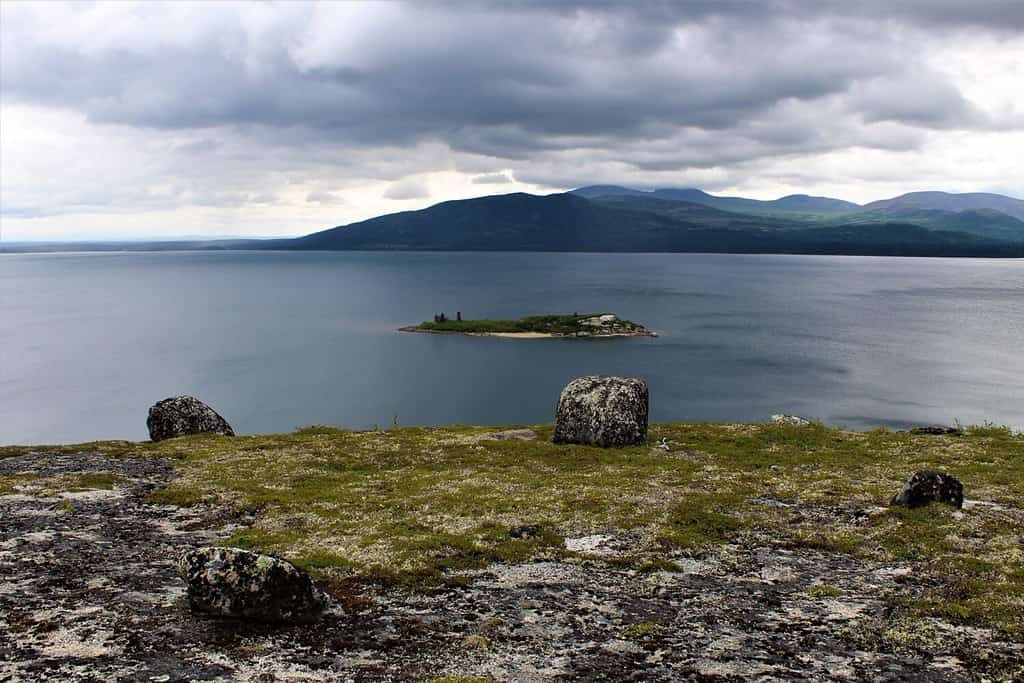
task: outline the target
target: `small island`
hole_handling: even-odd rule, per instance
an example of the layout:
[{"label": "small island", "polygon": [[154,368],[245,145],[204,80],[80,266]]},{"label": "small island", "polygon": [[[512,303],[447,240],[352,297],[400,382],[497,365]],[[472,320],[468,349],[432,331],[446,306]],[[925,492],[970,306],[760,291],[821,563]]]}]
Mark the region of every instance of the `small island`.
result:
[{"label": "small island", "polygon": [[515,320],[480,319],[476,320],[463,319],[459,312],[453,320],[442,313],[434,316],[434,320],[400,328],[404,332],[418,332],[442,334],[458,334],[474,336],[487,336],[530,339],[543,338],[560,338],[585,339],[647,336],[656,337],[656,333],[637,323],[620,318],[613,314],[584,314],[531,316]]}]

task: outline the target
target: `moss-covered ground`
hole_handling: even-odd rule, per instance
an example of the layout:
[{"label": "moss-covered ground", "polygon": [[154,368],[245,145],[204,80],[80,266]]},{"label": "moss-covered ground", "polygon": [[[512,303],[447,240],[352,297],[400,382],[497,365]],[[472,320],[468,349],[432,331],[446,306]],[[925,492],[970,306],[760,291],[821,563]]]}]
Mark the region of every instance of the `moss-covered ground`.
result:
[{"label": "moss-covered ground", "polygon": [[[313,426],[288,434],[233,437],[196,436],[155,443],[103,442],[70,446],[0,448],[0,458],[29,452],[97,452],[120,457],[167,457],[175,461],[176,479],[151,497],[154,502],[184,506],[216,502],[256,513],[255,524],[236,533],[224,543],[280,554],[323,579],[376,578],[421,587],[446,580],[447,570],[570,555],[563,538],[609,533],[633,539],[635,551],[614,560],[641,569],[671,569],[681,556],[698,556],[722,546],[770,542],[792,548],[809,547],[872,561],[909,564],[928,589],[902,596],[894,607],[907,617],[938,616],[953,622],[993,627],[1016,639],[1024,638],[1024,437],[995,427],[966,428],[962,435],[938,436],[769,424],[658,424],[651,427],[648,446],[615,450],[550,444],[551,426],[535,427],[536,440],[496,439],[496,428],[459,427],[355,431]],[[962,480],[969,503],[961,511],[942,505],[916,510],[886,507],[909,474],[920,469],[942,470]],[[37,481],[23,473],[0,477],[0,493],[53,494],[61,491],[117,486],[116,477]],[[529,538],[511,538],[510,528],[538,524],[541,532]],[[817,586],[815,595],[837,595],[835,587]]]}]

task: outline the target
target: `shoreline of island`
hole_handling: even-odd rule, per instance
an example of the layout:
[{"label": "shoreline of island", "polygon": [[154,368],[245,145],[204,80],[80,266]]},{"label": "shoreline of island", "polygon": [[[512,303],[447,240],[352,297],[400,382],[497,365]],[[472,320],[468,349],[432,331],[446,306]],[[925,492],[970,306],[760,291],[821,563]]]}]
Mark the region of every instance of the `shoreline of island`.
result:
[{"label": "shoreline of island", "polygon": [[515,339],[601,339],[631,337],[659,337],[658,333],[648,330],[641,332],[629,332],[594,334],[586,336],[579,336],[572,334],[564,334],[533,332],[470,332],[447,330],[436,330],[422,329],[417,326],[403,326],[396,331],[442,335],[451,335],[481,337],[491,337]]},{"label": "shoreline of island", "polygon": [[515,320],[463,320],[460,313],[454,321],[442,314],[434,315],[434,321],[400,327],[398,332],[406,332],[517,339],[602,339],[632,337],[658,337],[657,333],[637,323],[622,319],[613,314],[561,315],[534,316]]}]

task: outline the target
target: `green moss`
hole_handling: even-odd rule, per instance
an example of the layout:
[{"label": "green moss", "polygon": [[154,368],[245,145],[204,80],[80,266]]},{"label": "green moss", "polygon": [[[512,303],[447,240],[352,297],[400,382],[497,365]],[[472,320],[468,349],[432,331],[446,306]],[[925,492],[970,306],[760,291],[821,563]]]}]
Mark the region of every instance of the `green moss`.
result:
[{"label": "green moss", "polygon": [[78,444],[42,445],[24,446],[26,445],[0,446],[0,458],[19,456],[32,453],[41,452],[56,454],[73,454],[85,452],[96,453],[110,457],[119,457],[137,454],[145,450],[147,444],[125,441],[98,441]]},{"label": "green moss", "polygon": [[[293,560],[327,582],[356,578],[424,588],[455,580],[449,570],[566,556],[563,538],[608,533],[637,539],[638,546],[614,561],[637,569],[664,570],[676,567],[668,553],[703,554],[723,544],[745,544],[749,538],[827,553],[842,552],[873,561],[913,563],[915,572],[927,574],[929,591],[900,606],[909,616],[934,616],[1021,633],[1024,610],[1019,500],[1024,489],[1024,437],[994,427],[968,428],[958,437],[916,435],[880,430],[859,433],[825,427],[753,424],[654,424],[650,430],[651,444],[665,438],[669,451],[648,446],[619,449],[552,445],[550,426],[533,427],[539,438],[532,441],[494,440],[494,427],[401,428],[360,432],[321,426],[305,427],[293,433],[241,437],[194,436],[152,444],[117,442],[61,447],[61,452],[100,451],[119,457],[167,457],[175,462],[176,478],[151,500],[176,506],[213,502],[256,513],[255,525],[236,532],[226,543],[271,552]],[[959,512],[944,505],[912,510],[884,508],[912,471],[918,469],[943,470],[963,480],[968,498],[1006,504]],[[537,538],[511,538],[509,529],[526,524],[540,526]],[[0,494],[37,478],[16,479],[0,476]],[[113,483],[97,481],[60,482],[63,490]],[[871,511],[853,524],[847,511]],[[6,456],[49,448],[1,450]]]},{"label": "green moss", "polygon": [[813,598],[826,598],[839,597],[845,595],[845,591],[836,587],[824,584],[816,584],[805,591],[807,595]]},{"label": "green moss", "polygon": [[666,627],[664,624],[654,621],[646,621],[627,625],[622,628],[622,636],[627,639],[634,640],[641,640],[645,638],[656,636],[663,632]]},{"label": "green moss", "polygon": [[728,495],[702,494],[700,495],[683,495],[677,503],[669,510],[657,539],[663,546],[688,549],[697,548],[707,544],[725,542],[735,537],[736,533],[747,525],[744,518],[735,514],[727,514],[721,510],[735,509],[737,505],[736,497]]},{"label": "green moss", "polygon": [[110,490],[127,481],[124,477],[110,473],[95,472],[45,477],[32,474],[21,474],[0,476],[0,495],[17,494],[15,493],[42,496],[54,496],[62,494],[96,490]]}]

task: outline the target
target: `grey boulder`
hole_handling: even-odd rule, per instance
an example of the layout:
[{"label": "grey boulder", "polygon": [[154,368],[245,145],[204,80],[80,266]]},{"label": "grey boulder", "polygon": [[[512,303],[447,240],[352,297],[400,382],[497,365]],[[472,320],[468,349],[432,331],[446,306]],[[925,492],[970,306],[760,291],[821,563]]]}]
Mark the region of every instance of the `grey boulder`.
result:
[{"label": "grey boulder", "polygon": [[587,376],[575,379],[566,386],[561,393],[556,412],[556,424],[553,439],[554,443],[595,445],[605,447],[620,447],[646,444],[648,425],[649,393],[646,381],[632,378]]},{"label": "grey boulder", "polygon": [[315,620],[326,605],[324,596],[315,586],[307,574],[287,561],[272,556],[235,548],[203,547],[184,553],[178,561],[178,571],[186,583],[189,603],[193,611],[215,616],[268,622],[307,623]]},{"label": "grey boulder", "polygon": [[235,436],[232,428],[224,418],[203,402],[193,396],[178,396],[159,401],[149,409],[147,424],[151,440],[156,441],[188,435],[205,433]]},{"label": "grey boulder", "polygon": [[918,471],[913,474],[904,485],[901,491],[891,500],[890,505],[914,508],[925,506],[934,502],[948,503],[958,508],[962,507],[963,501],[963,487],[961,482],[955,478],[946,474],[932,471]]},{"label": "grey boulder", "polygon": [[773,414],[771,418],[772,423],[781,424],[785,424],[795,426],[808,426],[812,424],[811,421],[798,416],[785,414]]},{"label": "grey boulder", "polygon": [[911,435],[945,435],[958,436],[964,433],[959,427],[953,427],[938,425],[916,427],[909,430]]}]

